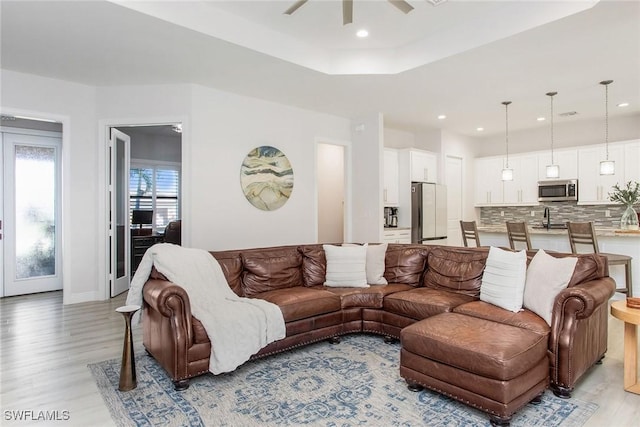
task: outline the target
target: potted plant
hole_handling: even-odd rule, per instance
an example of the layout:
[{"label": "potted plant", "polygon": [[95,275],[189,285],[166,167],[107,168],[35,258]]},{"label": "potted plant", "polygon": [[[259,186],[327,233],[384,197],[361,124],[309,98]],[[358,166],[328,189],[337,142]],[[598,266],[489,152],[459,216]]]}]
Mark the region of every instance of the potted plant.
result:
[{"label": "potted plant", "polygon": [[628,181],[624,187],[620,187],[617,183],[612,188],[612,192],[609,193],[609,200],[617,203],[624,204],[626,208],[621,217],[620,225],[621,229],[634,230],[639,230],[639,225],[638,216],[633,207],[633,205],[640,203],[640,185],[638,182]]}]

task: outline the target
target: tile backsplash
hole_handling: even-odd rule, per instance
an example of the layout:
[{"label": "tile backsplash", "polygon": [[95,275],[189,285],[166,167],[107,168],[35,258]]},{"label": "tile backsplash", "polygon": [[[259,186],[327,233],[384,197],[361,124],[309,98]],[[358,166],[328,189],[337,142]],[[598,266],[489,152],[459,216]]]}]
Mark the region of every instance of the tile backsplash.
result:
[{"label": "tile backsplash", "polygon": [[[481,217],[480,221],[481,225],[501,225],[508,221],[525,221],[530,225],[538,225],[542,223],[543,219],[543,215],[545,207],[549,208],[552,223],[563,223],[567,221],[578,221],[582,222],[593,221],[596,227],[607,227],[618,228],[620,225],[620,218],[626,206],[620,204],[602,205],[578,205],[574,202],[554,202],[533,206],[486,207],[481,208]],[[535,216],[530,216],[533,211]],[[636,206],[636,210],[640,209]]]}]

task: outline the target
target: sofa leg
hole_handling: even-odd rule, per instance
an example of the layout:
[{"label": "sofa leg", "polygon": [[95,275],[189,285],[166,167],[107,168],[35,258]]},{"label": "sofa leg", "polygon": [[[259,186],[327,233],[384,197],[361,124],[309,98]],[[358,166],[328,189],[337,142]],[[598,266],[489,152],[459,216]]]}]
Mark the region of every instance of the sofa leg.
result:
[{"label": "sofa leg", "polygon": [[543,393],[540,394],[530,401],[531,404],[534,405],[539,405],[542,403],[542,399]]},{"label": "sofa leg", "polygon": [[556,396],[563,399],[567,399],[571,398],[571,395],[572,389],[565,387],[556,385],[552,385],[552,390],[555,396]]},{"label": "sofa leg", "polygon": [[190,379],[181,379],[183,380],[179,380],[173,381],[175,391],[183,391],[189,388],[190,383]]},{"label": "sofa leg", "polygon": [[328,340],[330,344],[338,344],[342,341],[341,340],[339,336],[333,336],[335,337],[330,337]]},{"label": "sofa leg", "polygon": [[602,365],[603,364],[603,360],[605,356],[604,355],[594,364],[598,365]]},{"label": "sofa leg", "polygon": [[413,392],[419,392],[423,390],[425,388],[423,387],[417,383],[408,381],[407,384],[408,389]]},{"label": "sofa leg", "polygon": [[385,336],[384,338],[384,342],[387,344],[392,344],[398,341],[397,340],[397,339],[393,337],[389,336]]},{"label": "sofa leg", "polygon": [[491,416],[490,419],[490,423],[492,426],[501,427],[505,427],[510,426],[511,416],[507,417],[503,417]]}]

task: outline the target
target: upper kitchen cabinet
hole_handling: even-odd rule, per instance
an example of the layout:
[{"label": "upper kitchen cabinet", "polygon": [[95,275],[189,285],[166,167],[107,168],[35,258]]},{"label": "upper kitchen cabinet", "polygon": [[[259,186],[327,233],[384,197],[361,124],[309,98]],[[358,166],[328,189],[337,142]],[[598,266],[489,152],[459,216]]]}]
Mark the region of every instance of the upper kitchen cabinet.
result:
[{"label": "upper kitchen cabinet", "polygon": [[608,195],[613,185],[624,182],[625,176],[624,170],[625,168],[625,149],[624,145],[615,145],[609,144],[609,160],[615,161],[615,174],[611,175],[600,175],[599,170],[600,162],[606,158],[606,150],[605,145],[600,145],[578,149],[578,162],[579,166],[578,173],[578,204],[611,204]]},{"label": "upper kitchen cabinet", "polygon": [[538,157],[536,154],[523,154],[521,155],[514,155],[510,157],[509,162],[510,166],[513,170],[514,177],[512,181],[504,181],[504,192],[503,203],[510,205],[522,204],[523,205],[537,205]]},{"label": "upper kitchen cabinet", "polygon": [[640,141],[635,141],[624,144],[624,156],[625,162],[624,164],[625,182],[632,181],[640,182]]},{"label": "upper kitchen cabinet", "polygon": [[414,149],[401,150],[400,157],[400,163],[404,169],[404,167],[408,167],[410,172],[410,182],[426,182],[437,183],[438,171],[437,167],[438,163],[438,158],[436,154],[431,152]]},{"label": "upper kitchen cabinet", "polygon": [[384,150],[384,175],[383,179],[384,185],[383,194],[384,206],[390,206],[397,207],[399,204],[399,158],[398,151],[394,149],[386,148]]},{"label": "upper kitchen cabinet", "polygon": [[475,206],[482,206],[498,205],[503,203],[503,182],[501,179],[501,172],[503,168],[504,159],[500,157],[489,157],[485,158],[476,158],[474,162],[475,168]]},{"label": "upper kitchen cabinet", "polygon": [[502,157],[475,158],[476,206],[509,205],[537,205],[538,156],[534,153],[510,156],[509,161],[509,167],[513,169],[514,177],[513,181],[502,181],[502,170],[505,166],[506,159]]},{"label": "upper kitchen cabinet", "polygon": [[568,149],[566,150],[554,150],[554,161],[559,167],[560,176],[557,178],[546,178],[546,166],[552,164],[551,159],[551,152],[539,153],[538,156],[538,180],[550,180],[559,179],[563,180],[568,179],[578,179],[578,149]]}]

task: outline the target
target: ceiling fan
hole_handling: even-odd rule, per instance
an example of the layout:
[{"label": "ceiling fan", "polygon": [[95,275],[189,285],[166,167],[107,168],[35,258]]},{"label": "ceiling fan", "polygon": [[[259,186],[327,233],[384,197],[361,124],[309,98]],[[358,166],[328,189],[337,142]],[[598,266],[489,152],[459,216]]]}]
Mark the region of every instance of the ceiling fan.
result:
[{"label": "ceiling fan", "polygon": [[[343,25],[349,24],[353,22],[353,0],[342,0],[343,12]],[[401,11],[406,14],[410,12],[414,9],[410,4],[403,0],[386,0]],[[298,0],[283,13],[291,16],[295,12],[309,0]]]}]

